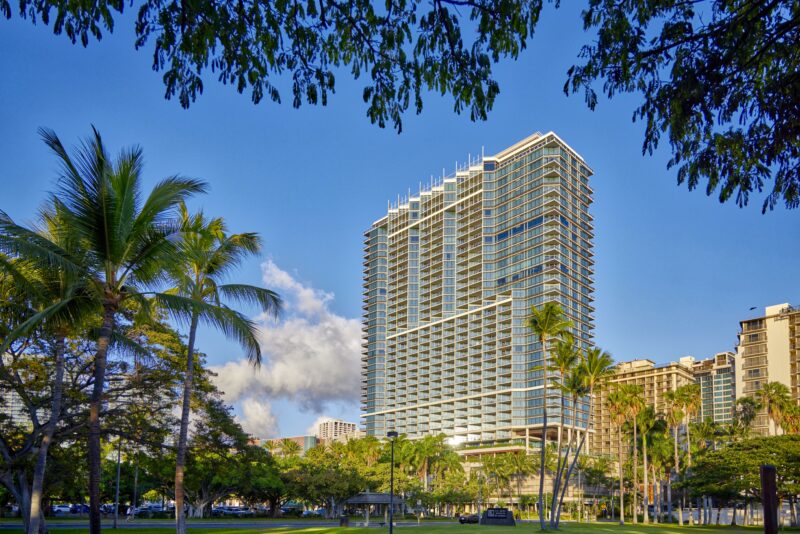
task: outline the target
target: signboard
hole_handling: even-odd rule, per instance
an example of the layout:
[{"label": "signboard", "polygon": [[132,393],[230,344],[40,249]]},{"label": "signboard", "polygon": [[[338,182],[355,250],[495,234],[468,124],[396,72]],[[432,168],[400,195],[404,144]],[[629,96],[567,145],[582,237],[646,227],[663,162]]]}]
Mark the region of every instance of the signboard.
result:
[{"label": "signboard", "polygon": [[488,525],[492,525],[515,526],[516,524],[512,511],[506,508],[490,508],[485,510],[480,524]]}]

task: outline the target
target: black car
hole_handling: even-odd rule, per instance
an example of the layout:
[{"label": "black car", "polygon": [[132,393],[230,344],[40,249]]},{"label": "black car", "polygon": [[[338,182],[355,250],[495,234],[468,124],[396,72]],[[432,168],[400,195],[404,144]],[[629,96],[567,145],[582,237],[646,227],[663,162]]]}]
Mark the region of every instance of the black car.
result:
[{"label": "black car", "polygon": [[470,514],[466,515],[463,515],[459,516],[459,523],[461,524],[472,523],[476,524],[479,523],[479,516],[476,514]]}]

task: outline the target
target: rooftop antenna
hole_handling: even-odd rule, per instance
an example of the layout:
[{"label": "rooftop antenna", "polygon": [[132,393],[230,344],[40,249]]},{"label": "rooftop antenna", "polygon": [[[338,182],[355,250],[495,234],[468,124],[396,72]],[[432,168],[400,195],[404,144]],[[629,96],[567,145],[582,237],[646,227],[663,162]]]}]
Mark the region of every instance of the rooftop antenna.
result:
[{"label": "rooftop antenna", "polygon": [[481,150],[481,160],[485,159],[484,158],[484,145],[482,145]]}]

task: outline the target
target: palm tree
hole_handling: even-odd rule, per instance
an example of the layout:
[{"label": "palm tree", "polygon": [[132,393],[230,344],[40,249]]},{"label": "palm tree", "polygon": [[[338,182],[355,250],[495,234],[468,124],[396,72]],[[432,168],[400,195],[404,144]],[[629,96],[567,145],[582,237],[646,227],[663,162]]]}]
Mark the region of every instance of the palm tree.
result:
[{"label": "palm tree", "polygon": [[509,466],[511,470],[513,478],[515,479],[517,488],[517,504],[521,514],[522,508],[522,483],[526,477],[530,475],[534,470],[531,460],[526,451],[514,453],[509,455]]},{"label": "palm tree", "polygon": [[581,357],[579,348],[575,346],[574,338],[570,335],[566,335],[557,342],[552,358],[552,362],[548,370],[558,374],[552,378],[560,394],[560,406],[559,425],[557,439],[557,459],[555,476],[553,478],[553,491],[550,515],[550,526],[555,528],[555,518],[562,472],[568,460],[568,454],[564,457],[562,466],[562,441],[565,428],[565,416],[566,408],[565,404],[566,382],[573,376],[573,372]]},{"label": "palm tree", "polygon": [[[59,158],[61,166],[57,191],[53,200],[64,222],[63,227],[85,252],[83,257],[75,258],[58,245],[43,237],[32,238],[31,231],[15,225],[3,224],[0,247],[30,261],[73,272],[84,279],[92,300],[100,311],[100,325],[97,335],[93,371],[93,382],[88,411],[88,448],[90,519],[90,534],[100,534],[101,414],[108,350],[115,333],[120,313],[131,299],[147,309],[144,291],[155,287],[166,279],[168,268],[181,260],[176,243],[180,229],[174,221],[178,206],[192,195],[205,192],[206,186],[200,181],[174,176],[158,182],[145,199],[142,189],[143,154],[139,147],[121,151],[115,161],[110,157],[97,130],[93,128],[93,137],[84,143],[73,159],[52,130],[41,129],[40,134],[53,153]],[[192,303],[183,303],[186,310],[191,309]],[[181,301],[173,297],[174,304]]]},{"label": "palm tree", "polygon": [[629,414],[628,403],[628,397],[623,389],[619,387],[609,393],[606,401],[608,410],[611,416],[614,420],[618,430],[618,475],[619,481],[620,525],[624,525],[624,486],[623,463],[623,453],[622,442],[623,426]]},{"label": "palm tree", "polygon": [[789,388],[781,382],[774,381],[765,383],[757,393],[761,405],[765,407],[768,415],[775,429],[775,435],[779,434],[787,408],[791,405],[791,400]]},{"label": "palm tree", "polygon": [[282,457],[289,458],[296,458],[301,454],[302,450],[302,446],[294,440],[287,438],[285,438],[280,441],[278,445],[278,449]]},{"label": "palm tree", "polygon": [[692,465],[692,454],[690,428],[689,422],[699,411],[702,405],[701,389],[699,384],[688,384],[679,388],[680,393],[679,397],[683,407],[684,415],[686,419],[687,455],[687,469],[691,469]]},{"label": "palm tree", "polygon": [[[73,271],[21,259],[12,263],[5,263],[3,270],[5,276],[22,295],[24,301],[28,302],[33,306],[32,315],[7,337],[0,351],[1,355],[7,346],[16,339],[29,333],[32,328],[42,327],[52,336],[54,374],[50,413],[37,454],[31,488],[30,517],[28,524],[28,534],[39,534],[41,503],[48,452],[61,414],[66,341],[68,336],[79,331],[86,318],[95,313],[84,279]],[[64,223],[56,205],[43,211],[41,215],[41,227],[38,231],[42,238],[48,240],[77,259],[82,255],[78,244],[64,228]],[[9,218],[5,223],[14,224]]]},{"label": "palm tree", "polygon": [[[582,376],[589,400],[589,416],[593,415],[595,393],[605,384],[607,379],[615,374],[614,365],[612,356],[598,347],[594,347],[587,350],[585,354],[582,354],[578,372]],[[571,475],[574,470],[588,434],[588,429],[581,434],[581,439],[578,445],[567,473],[563,486],[559,508],[559,514],[561,509]],[[556,525],[558,526],[559,518],[557,517]]]},{"label": "palm tree", "polygon": [[547,370],[549,365],[548,358],[548,341],[553,338],[563,336],[573,326],[571,322],[565,319],[563,310],[559,304],[551,301],[546,303],[540,308],[532,307],[531,315],[528,319],[527,324],[537,337],[541,347],[543,362],[541,368],[543,372],[543,418],[542,435],[540,451],[540,468],[538,506],[539,510],[540,528],[545,531],[543,500],[546,457],[547,431],[547,393],[548,381]]},{"label": "palm tree", "polygon": [[736,428],[735,432],[740,433],[744,438],[749,434],[752,423],[758,414],[761,407],[757,399],[750,397],[742,397],[736,400],[734,410],[734,424]]},{"label": "palm tree", "polygon": [[224,304],[225,299],[245,304],[255,304],[264,312],[277,316],[281,307],[281,301],[277,294],[269,290],[251,285],[223,283],[224,279],[249,256],[257,255],[261,248],[261,239],[254,233],[228,234],[224,221],[220,218],[206,220],[201,212],[191,217],[185,206],[181,205],[181,227],[184,235],[180,245],[182,262],[173,265],[172,275],[177,285],[166,293],[190,299],[196,306],[188,312],[189,329],[180,426],[176,458],[175,487],[175,505],[176,529],[179,534],[186,534],[186,525],[184,513],[184,474],[187,446],[190,405],[193,388],[196,333],[200,319],[208,322],[242,344],[251,363],[259,366],[261,357],[255,324]]},{"label": "palm tree", "polygon": [[[673,480],[677,480],[680,472],[679,441],[679,428],[684,418],[684,414],[680,398],[680,388],[668,391],[665,396],[667,404],[666,422],[673,432],[673,451],[674,455],[671,475],[668,480],[668,491],[671,498],[671,485]],[[682,503],[682,499],[678,499],[678,517],[679,525],[683,526]],[[670,521],[672,521],[671,510],[670,505]]]},{"label": "palm tree", "polygon": [[[638,426],[641,433],[643,460],[644,485],[643,500],[644,511],[643,520],[645,524],[649,523],[648,509],[649,501],[648,454],[647,442],[648,444],[648,434],[654,427],[657,420],[655,410],[652,406],[645,406],[639,413],[637,419]],[[633,444],[636,448],[636,443]]]},{"label": "palm tree", "polygon": [[623,384],[619,386],[625,397],[626,403],[627,415],[632,422],[633,426],[633,480],[632,503],[632,520],[634,524],[638,523],[637,501],[638,487],[638,421],[639,415],[645,406],[641,386],[633,384]]}]

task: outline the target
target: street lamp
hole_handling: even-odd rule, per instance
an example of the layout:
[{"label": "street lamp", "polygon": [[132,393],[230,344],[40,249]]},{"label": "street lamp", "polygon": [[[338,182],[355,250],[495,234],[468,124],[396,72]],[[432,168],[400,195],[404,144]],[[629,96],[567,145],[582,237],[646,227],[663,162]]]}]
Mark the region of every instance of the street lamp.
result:
[{"label": "street lamp", "polygon": [[398,436],[397,431],[389,431],[387,435],[391,443],[391,457],[390,480],[390,498],[389,521],[389,533],[393,534],[393,523],[394,501],[394,478],[393,476],[395,464],[394,455],[394,450],[395,440]]}]

